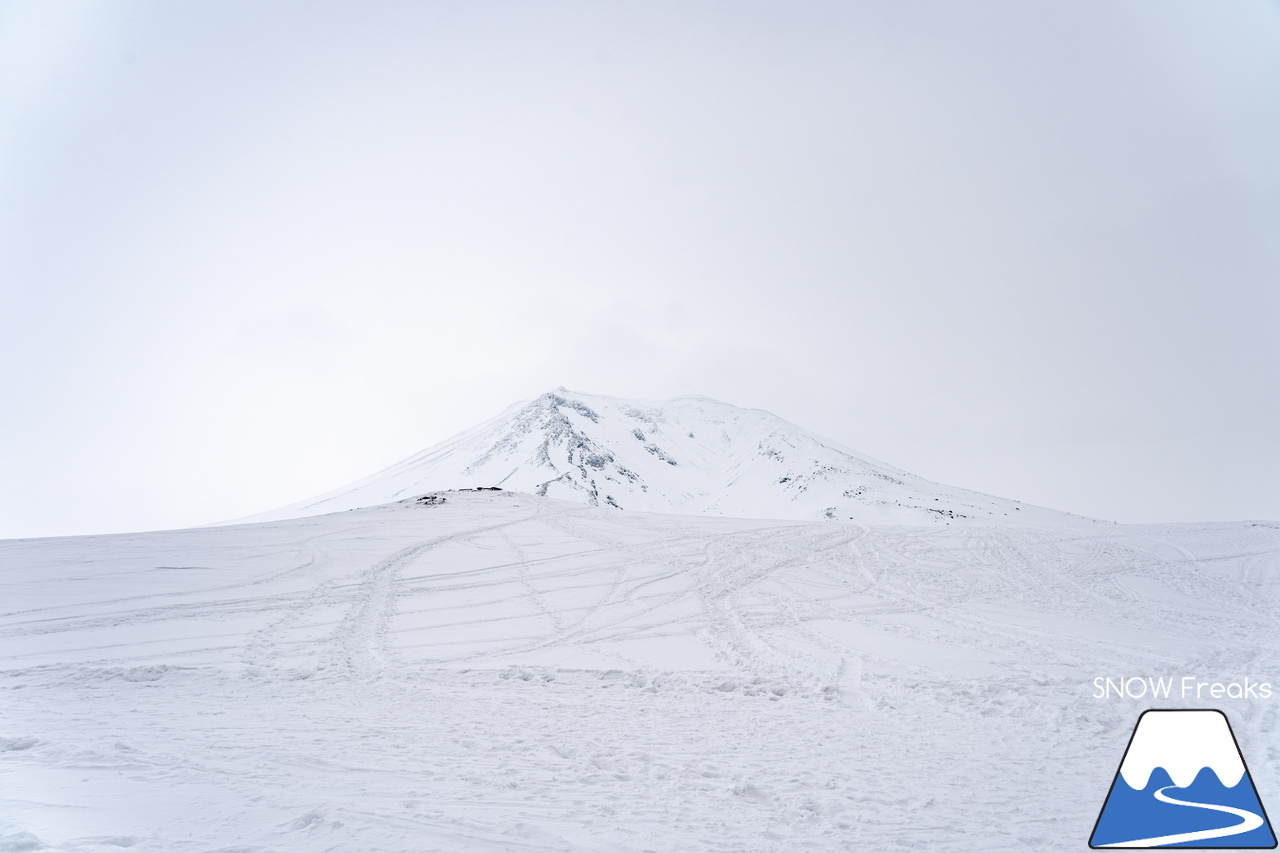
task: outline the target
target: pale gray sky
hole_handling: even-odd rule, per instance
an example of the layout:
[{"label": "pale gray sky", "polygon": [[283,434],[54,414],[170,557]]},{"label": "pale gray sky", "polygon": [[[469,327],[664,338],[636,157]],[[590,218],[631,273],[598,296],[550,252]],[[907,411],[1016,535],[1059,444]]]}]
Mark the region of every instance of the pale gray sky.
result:
[{"label": "pale gray sky", "polygon": [[1280,10],[1268,2],[840,3],[39,3],[0,2],[0,537],[69,534],[198,524],[272,508],[356,479],[556,385],[648,400],[695,392],[770,411],[923,477],[1121,522],[1280,518]]}]

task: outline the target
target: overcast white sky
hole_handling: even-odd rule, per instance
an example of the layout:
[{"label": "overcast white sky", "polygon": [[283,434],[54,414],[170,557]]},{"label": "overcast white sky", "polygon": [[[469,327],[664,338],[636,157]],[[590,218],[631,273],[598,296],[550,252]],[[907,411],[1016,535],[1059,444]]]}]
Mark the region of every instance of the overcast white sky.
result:
[{"label": "overcast white sky", "polygon": [[1280,6],[1263,2],[839,3],[59,3],[0,3],[0,537],[178,527],[268,510],[361,477],[554,386],[646,400],[692,392],[763,409],[930,479],[1121,522],[1280,518]]}]

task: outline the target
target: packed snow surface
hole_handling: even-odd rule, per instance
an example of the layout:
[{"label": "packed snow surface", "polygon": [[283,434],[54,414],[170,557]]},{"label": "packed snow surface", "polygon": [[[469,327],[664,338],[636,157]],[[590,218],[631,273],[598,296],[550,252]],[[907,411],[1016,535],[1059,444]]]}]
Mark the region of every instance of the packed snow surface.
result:
[{"label": "packed snow surface", "polygon": [[[0,851],[626,851],[1083,850],[1144,700],[1093,699],[1093,678],[1185,674],[1216,680],[1277,681],[1280,524],[1256,523],[1154,526],[843,523],[655,514],[527,494],[453,491],[318,516],[171,532],[0,542]],[[1275,701],[1222,699],[1264,802],[1280,799]],[[681,465],[686,447],[651,439]]]},{"label": "packed snow surface", "polygon": [[686,397],[653,403],[586,394],[559,388],[527,403],[517,404],[493,419],[365,479],[328,494],[245,520],[275,520],[380,504],[440,489],[495,487],[593,505],[636,510],[753,518],[831,520],[867,523],[1044,525],[1089,527],[1100,522],[932,482],[860,454],[762,410],[746,409],[703,397]]}]

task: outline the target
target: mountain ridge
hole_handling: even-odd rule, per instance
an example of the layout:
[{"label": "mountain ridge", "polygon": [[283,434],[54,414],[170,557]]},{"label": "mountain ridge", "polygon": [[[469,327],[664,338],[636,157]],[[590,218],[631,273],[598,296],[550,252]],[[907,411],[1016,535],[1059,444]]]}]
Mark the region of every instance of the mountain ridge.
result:
[{"label": "mountain ridge", "polygon": [[753,518],[911,524],[991,523],[1024,526],[1093,525],[1103,522],[929,481],[804,429],[762,409],[742,408],[702,395],[685,395],[658,402],[586,394],[559,387],[528,401],[515,403],[493,418],[358,481],[319,496],[238,521],[263,521],[312,515],[386,503],[440,490],[492,487],[616,509]]}]

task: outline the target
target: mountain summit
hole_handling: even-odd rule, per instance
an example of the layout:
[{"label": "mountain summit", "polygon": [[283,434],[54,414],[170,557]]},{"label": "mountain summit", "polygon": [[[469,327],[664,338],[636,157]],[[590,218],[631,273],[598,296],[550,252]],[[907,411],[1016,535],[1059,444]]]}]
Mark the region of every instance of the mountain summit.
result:
[{"label": "mountain summit", "polygon": [[328,494],[248,519],[264,520],[313,515],[390,502],[440,490],[492,487],[617,509],[740,517],[916,524],[986,523],[1054,526],[1091,523],[1088,519],[931,482],[850,450],[759,409],[745,409],[703,397],[680,397],[662,402],[642,402],[580,393],[557,388],[369,477]]}]

